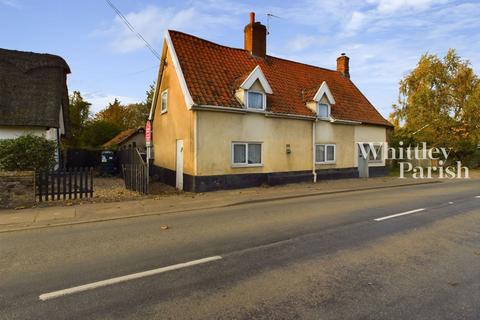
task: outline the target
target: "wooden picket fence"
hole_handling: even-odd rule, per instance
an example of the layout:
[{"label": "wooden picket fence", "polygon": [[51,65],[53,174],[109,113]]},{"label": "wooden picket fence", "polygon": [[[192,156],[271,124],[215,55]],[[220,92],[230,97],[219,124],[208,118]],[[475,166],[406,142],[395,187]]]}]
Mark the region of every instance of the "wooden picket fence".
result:
[{"label": "wooden picket fence", "polygon": [[67,171],[65,170],[50,170],[38,171],[36,174],[36,196],[39,202],[48,201],[85,198],[93,197],[93,168],[74,168]]}]

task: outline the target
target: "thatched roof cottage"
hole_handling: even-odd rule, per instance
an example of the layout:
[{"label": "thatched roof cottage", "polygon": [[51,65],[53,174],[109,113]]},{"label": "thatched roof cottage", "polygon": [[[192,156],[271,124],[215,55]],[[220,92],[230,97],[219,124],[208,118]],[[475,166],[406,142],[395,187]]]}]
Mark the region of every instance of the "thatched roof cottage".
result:
[{"label": "thatched roof cottage", "polygon": [[68,118],[69,106],[68,91],[66,82],[70,69],[64,59],[55,55],[0,49],[0,139],[14,138],[27,133],[44,136],[48,139],[56,141],[59,147],[61,137],[68,132]]}]

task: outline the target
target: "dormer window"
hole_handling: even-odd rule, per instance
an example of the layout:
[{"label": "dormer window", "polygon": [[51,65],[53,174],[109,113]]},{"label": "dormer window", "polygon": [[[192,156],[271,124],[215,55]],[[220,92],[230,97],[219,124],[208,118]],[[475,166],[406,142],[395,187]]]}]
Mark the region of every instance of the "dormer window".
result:
[{"label": "dormer window", "polygon": [[318,103],[317,108],[317,115],[319,118],[323,118],[325,119],[329,118],[330,114],[329,110],[330,108],[328,104],[324,103]]},{"label": "dormer window", "polygon": [[269,84],[267,80],[260,67],[257,65],[249,75],[245,79],[238,88],[235,93],[236,97],[244,106],[244,108],[249,109],[252,111],[262,111],[266,110],[267,100],[267,94],[273,94],[272,89]]},{"label": "dormer window", "polygon": [[249,90],[247,93],[247,102],[246,104],[248,109],[263,110],[265,109],[265,104],[266,96],[263,92],[253,91]]},{"label": "dormer window", "polygon": [[309,107],[312,111],[316,112],[316,115],[318,119],[330,120],[331,114],[331,109],[334,104],[335,106],[335,100],[326,82],[323,81],[318,90],[311,101],[307,103],[307,107]]}]

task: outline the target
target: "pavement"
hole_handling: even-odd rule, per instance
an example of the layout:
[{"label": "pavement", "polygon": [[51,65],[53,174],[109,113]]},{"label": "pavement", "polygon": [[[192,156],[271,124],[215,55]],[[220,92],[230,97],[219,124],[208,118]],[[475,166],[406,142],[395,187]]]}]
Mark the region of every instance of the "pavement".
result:
[{"label": "pavement", "polygon": [[257,202],[263,202],[273,200],[306,197],[323,194],[337,193],[375,189],[409,186],[419,184],[441,183],[445,180],[432,180],[400,179],[396,177],[378,177],[380,178],[330,180],[314,183],[304,183],[270,187],[262,187],[233,190],[228,190],[198,194],[188,193],[182,193],[139,200],[117,202],[72,204],[67,201],[59,201],[57,206],[39,207],[16,210],[0,210],[0,233],[36,228],[41,228],[74,224],[98,222],[119,219],[133,218],[143,216],[165,214],[203,209],[225,207]]},{"label": "pavement", "polygon": [[480,319],[480,179],[336,193],[330,193],[257,202],[133,218],[4,233],[0,235],[0,319],[403,319]]}]

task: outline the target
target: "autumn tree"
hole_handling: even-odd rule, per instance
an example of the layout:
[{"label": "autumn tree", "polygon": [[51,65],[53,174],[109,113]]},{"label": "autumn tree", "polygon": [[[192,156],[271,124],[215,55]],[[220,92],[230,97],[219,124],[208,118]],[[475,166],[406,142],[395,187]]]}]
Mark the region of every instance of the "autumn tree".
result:
[{"label": "autumn tree", "polygon": [[467,60],[461,60],[454,50],[450,49],[443,59],[434,54],[424,54],[413,71],[408,74],[400,83],[399,100],[397,104],[393,106],[393,111],[389,118],[396,127],[395,134],[397,140],[403,140],[421,142],[425,141],[431,146],[442,146],[450,148],[460,158],[472,153],[480,140],[480,81]]},{"label": "autumn tree", "polygon": [[111,103],[107,107],[96,114],[95,119],[99,121],[108,122],[116,124],[123,129],[128,129],[127,111],[125,106],[121,104],[121,103],[117,98]]},{"label": "autumn tree", "polygon": [[69,115],[70,135],[67,141],[67,145],[75,147],[80,144],[80,139],[82,131],[90,119],[91,114],[90,109],[91,103],[85,101],[80,92],[75,90],[70,97],[69,106]]}]

